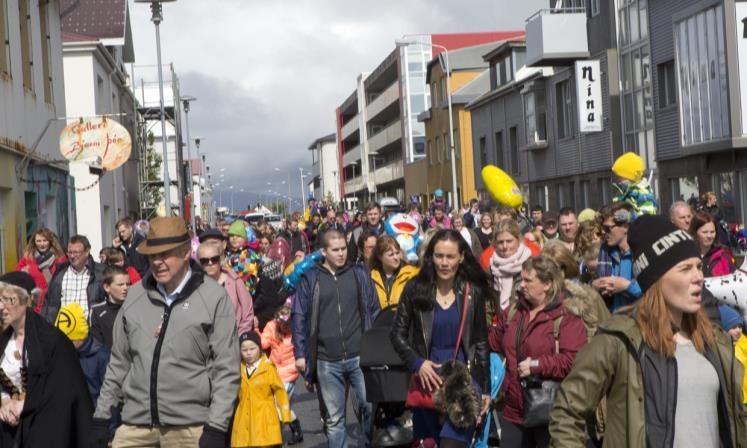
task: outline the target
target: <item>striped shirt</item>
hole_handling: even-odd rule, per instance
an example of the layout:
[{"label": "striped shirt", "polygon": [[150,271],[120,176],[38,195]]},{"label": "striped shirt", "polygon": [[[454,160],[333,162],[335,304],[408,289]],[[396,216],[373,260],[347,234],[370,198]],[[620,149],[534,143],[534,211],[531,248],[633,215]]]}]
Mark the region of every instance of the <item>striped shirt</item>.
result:
[{"label": "striped shirt", "polygon": [[74,303],[78,303],[84,311],[86,318],[88,318],[89,308],[88,304],[87,289],[91,275],[86,266],[81,272],[77,272],[71,265],[63,275],[61,297],[61,307]]}]

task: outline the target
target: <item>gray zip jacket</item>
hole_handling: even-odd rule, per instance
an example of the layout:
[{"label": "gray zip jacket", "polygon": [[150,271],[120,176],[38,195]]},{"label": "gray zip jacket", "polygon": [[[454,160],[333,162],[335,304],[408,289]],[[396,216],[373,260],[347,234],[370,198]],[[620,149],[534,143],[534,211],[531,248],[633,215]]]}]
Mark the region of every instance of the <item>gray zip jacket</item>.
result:
[{"label": "gray zip jacket", "polygon": [[172,426],[205,424],[222,431],[227,432],[240,385],[240,355],[233,305],[225,289],[210,278],[197,266],[193,264],[191,277],[182,291],[169,307],[157,289],[152,275],[148,274],[141,282],[130,289],[115,322],[111,357],[94,416],[100,419],[111,419],[111,407],[116,407],[123,398],[122,421],[129,425]]}]

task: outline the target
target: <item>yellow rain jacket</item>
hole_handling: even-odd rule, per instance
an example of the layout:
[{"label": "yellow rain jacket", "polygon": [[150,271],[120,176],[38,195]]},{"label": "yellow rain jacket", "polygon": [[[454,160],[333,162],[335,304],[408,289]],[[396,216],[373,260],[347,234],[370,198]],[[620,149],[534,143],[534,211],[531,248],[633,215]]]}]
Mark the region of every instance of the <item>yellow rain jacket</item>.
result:
[{"label": "yellow rain jacket", "polygon": [[241,361],[241,384],[239,394],[239,403],[234,417],[231,438],[231,447],[255,447],[277,445],[282,445],[281,423],[278,414],[278,407],[282,416],[283,423],[291,423],[291,418],[289,400],[276,368],[263,354],[256,370],[248,378],[245,361]]},{"label": "yellow rain jacket", "polygon": [[740,338],[735,345],[735,355],[745,368],[745,375],[743,379],[742,387],[743,395],[743,400],[747,405],[747,337],[743,333]]},{"label": "yellow rain jacket", "polygon": [[397,305],[406,283],[420,272],[416,266],[404,265],[398,271],[389,291],[387,291],[386,283],[382,274],[376,269],[372,270],[371,274],[372,280],[375,286],[380,305],[382,310],[389,306]]}]

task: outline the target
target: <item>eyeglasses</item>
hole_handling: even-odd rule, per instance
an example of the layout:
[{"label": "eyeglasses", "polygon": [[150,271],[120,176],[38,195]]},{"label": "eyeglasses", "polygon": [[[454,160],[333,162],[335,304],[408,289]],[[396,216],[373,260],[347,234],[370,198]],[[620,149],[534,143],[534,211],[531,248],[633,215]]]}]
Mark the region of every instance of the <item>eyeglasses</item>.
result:
[{"label": "eyeglasses", "polygon": [[615,224],[609,225],[603,225],[602,227],[603,233],[610,233],[612,230],[613,229],[619,225],[616,222]]},{"label": "eyeglasses", "polygon": [[205,266],[213,264],[217,264],[220,262],[221,256],[219,255],[215,255],[217,256],[209,257],[201,257],[200,256],[199,261],[201,265]]},{"label": "eyeglasses", "polygon": [[6,296],[0,296],[0,302],[4,304],[9,304],[14,305],[18,302],[18,298],[14,296],[10,297]]}]

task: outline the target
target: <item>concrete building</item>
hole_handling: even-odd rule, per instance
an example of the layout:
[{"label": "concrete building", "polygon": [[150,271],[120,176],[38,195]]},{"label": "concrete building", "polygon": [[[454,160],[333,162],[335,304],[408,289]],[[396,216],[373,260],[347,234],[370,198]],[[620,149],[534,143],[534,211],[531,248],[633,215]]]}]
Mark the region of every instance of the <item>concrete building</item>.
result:
[{"label": "concrete building", "polygon": [[316,139],[308,148],[311,152],[312,156],[312,163],[311,174],[313,186],[309,191],[313,192],[314,197],[318,200],[329,198],[333,203],[337,203],[340,199],[340,166],[336,142],[336,134],[333,133]]},{"label": "concrete building", "polygon": [[126,0],[111,0],[103,4],[90,0],[84,0],[62,17],[63,59],[65,78],[65,100],[69,122],[74,122],[79,117],[91,117],[105,115],[123,125],[129,132],[134,143],[128,162],[113,171],[106,171],[103,175],[92,173],[87,162],[70,162],[70,171],[75,180],[77,204],[87,204],[76,209],[77,231],[89,238],[94,253],[109,245],[116,234],[115,224],[118,219],[127,216],[137,216],[139,211],[138,168],[138,151],[136,134],[137,110],[130,78],[124,64],[134,62],[134,51],[128,5]]},{"label": "concrete building", "polygon": [[430,105],[430,93],[426,87],[425,77],[427,63],[441,51],[430,44],[442,45],[450,50],[508,38],[523,33],[519,31],[503,33],[478,33],[405,36],[413,44],[402,47],[395,47],[371,73],[361,73],[357,78],[355,89],[336,110],[338,152],[341,162],[341,194],[348,206],[361,208],[367,201],[384,197],[394,197],[402,203],[405,199],[405,166],[425,158],[425,126],[417,121],[417,116]]},{"label": "concrete building", "polygon": [[[593,1],[588,12],[583,1],[563,2],[562,6],[539,11],[526,21],[526,42],[506,41],[484,55],[490,66],[490,91],[468,104],[472,117],[476,184],[482,198],[488,200],[480,174],[482,167],[487,164],[497,165],[513,177],[522,189],[526,203],[556,211],[565,206],[577,209],[600,206],[611,201],[611,164],[624,148],[639,151],[654,167],[653,144],[650,138],[653,124],[645,121],[629,123],[629,131],[623,135],[624,124],[621,118],[620,86],[640,101],[639,115],[644,117],[643,70],[639,64],[637,72],[629,71],[621,79],[614,21],[614,7],[607,2]],[[587,73],[576,69],[576,61],[587,61],[594,66],[594,90],[601,92],[599,97],[579,104],[579,95],[585,95],[589,86],[584,77]],[[636,48],[644,49],[648,42],[637,37]],[[640,86],[632,90],[624,83],[634,83]]]},{"label": "concrete building", "polygon": [[448,97],[452,99],[452,118],[456,160],[456,175],[459,200],[463,203],[476,196],[470,112],[464,109],[465,105],[490,89],[488,65],[481,56],[496,46],[496,42],[463,48],[449,52],[449,67],[451,71],[447,74],[446,60],[442,52],[428,64],[426,82],[429,87],[431,103],[428,109],[420,114],[418,119],[425,124],[426,148],[426,168],[427,174],[425,185],[414,182],[407,182],[407,197],[419,196],[424,204],[429,202],[432,192],[439,187],[444,191],[448,204],[455,204],[452,189],[452,170],[450,145]]},{"label": "concrete building", "polygon": [[55,118],[65,116],[65,97],[64,93],[59,1],[0,0],[0,99],[0,272],[12,271],[23,253],[28,235],[41,226],[49,227],[65,242],[75,230],[74,203],[71,192],[73,186],[67,170],[67,161],[60,155],[58,135],[65,122]]}]

